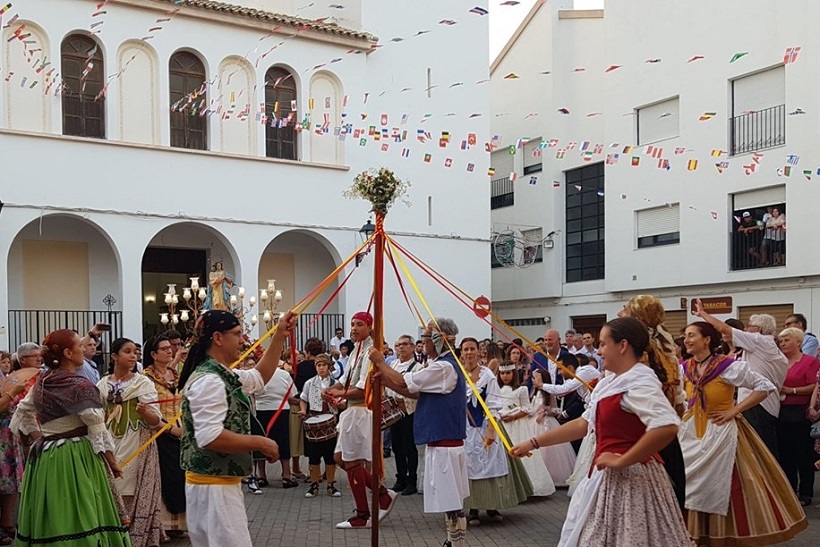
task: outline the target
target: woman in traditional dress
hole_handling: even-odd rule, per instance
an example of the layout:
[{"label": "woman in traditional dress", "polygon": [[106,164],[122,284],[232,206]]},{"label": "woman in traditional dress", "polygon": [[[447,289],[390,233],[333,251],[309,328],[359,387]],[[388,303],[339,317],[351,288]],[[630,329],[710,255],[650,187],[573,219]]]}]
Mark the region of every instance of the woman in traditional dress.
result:
[{"label": "woman in traditional dress", "polygon": [[[519,385],[517,365],[511,361],[506,361],[499,367],[498,380],[500,395],[503,400],[503,407],[498,411],[512,444],[517,444],[531,438],[536,435],[536,431],[530,419],[531,407],[527,385]],[[549,496],[556,492],[555,485],[542,458],[535,457],[522,460],[526,472],[533,486],[533,496],[540,497]]]},{"label": "woman in traditional dress", "polygon": [[603,356],[605,369],[611,373],[601,380],[593,392],[589,407],[582,417],[516,446],[513,450],[515,455],[522,456],[541,446],[561,443],[582,437],[588,432],[597,438],[593,468],[583,479],[570,503],[559,546],[592,545],[610,547],[689,547],[690,540],[670,483],[657,452],[677,434],[679,419],[663,393],[661,383],[665,376],[663,368],[650,357],[651,368],[638,361],[649,346],[649,336],[643,324],[634,318],[618,318],[607,323],[600,332],[599,353]]},{"label": "woman in traditional dress", "polygon": [[[567,487],[567,480],[573,472],[576,459],[576,455],[570,443],[560,443],[562,444],[540,447],[540,453],[556,488]],[[533,399],[532,407],[533,415],[531,419],[536,436],[556,429],[561,426],[555,418],[560,412],[556,405],[554,396],[550,396],[538,388]],[[551,383],[549,372],[543,369],[535,369],[532,373],[534,377],[539,376],[542,382],[547,384]]]},{"label": "woman in traditional dress", "polygon": [[[618,316],[623,317],[633,317],[641,321],[648,330],[650,338],[650,345],[666,374],[666,380],[662,386],[665,395],[680,417],[684,414],[685,400],[679,362],[675,354],[675,341],[664,326],[665,310],[661,300],[651,295],[639,295],[630,299]],[[682,511],[685,511],[686,486],[685,463],[678,439],[675,437],[668,446],[661,449],[660,454],[665,468],[673,484],[675,494]],[[639,356],[642,362],[646,362],[648,356]]]},{"label": "woman in traditional dress", "polygon": [[[701,545],[767,545],[787,541],[807,527],[806,517],[782,470],[761,439],[741,416],[742,412],[760,403],[775,387],[769,380],[751,370],[746,363],[716,353],[721,343],[720,335],[712,325],[701,320],[686,327],[684,340],[685,350],[693,356],[683,365],[689,407],[678,435],[686,464],[686,497],[687,521],[690,534]],[[736,386],[753,390],[751,394],[734,404],[733,399]]]},{"label": "woman in traditional dress", "polygon": [[[520,461],[509,459],[502,441],[496,438],[496,433],[477,398],[468,385],[467,390],[467,436],[464,445],[470,496],[464,500],[464,507],[469,509],[469,525],[480,525],[479,510],[486,510],[488,517],[498,522],[503,518],[498,510],[513,507],[525,501],[532,493],[533,489]],[[499,419],[498,413],[503,406],[497,379],[489,369],[478,364],[478,341],[473,338],[463,338],[460,348],[462,363],[490,411]]]},{"label": "woman in traditional dress", "polygon": [[[24,460],[21,446],[17,438],[10,429],[10,424],[14,410],[27,389],[27,382],[15,382],[11,378],[0,387],[0,545],[11,545],[15,534],[15,515],[20,487],[23,478]],[[5,352],[0,352],[0,363],[4,358],[10,368],[10,355]]]},{"label": "woman in traditional dress", "polygon": [[39,437],[32,446],[24,475],[18,520],[17,545],[24,546],[51,543],[76,546],[131,546],[126,519],[120,516],[106,469],[106,463],[115,477],[123,476],[114,455],[114,443],[105,426],[104,412],[98,389],[86,379],[74,374],[84,361],[79,335],[69,330],[58,330],[49,334],[44,341],[46,348],[43,355],[48,370],[40,375],[34,387],[18,406],[12,419],[11,428],[16,434]]},{"label": "woman in traditional dress", "polygon": [[[102,378],[97,386],[106,412],[106,422],[115,444],[115,456],[118,462],[123,462],[140,448],[152,436],[152,430],[161,424],[161,416],[156,404],[157,392],[152,381],[145,376],[132,372],[137,362],[136,345],[128,338],[118,338],[110,344],[113,373]],[[124,501],[131,523],[129,530],[134,547],[154,547],[167,538],[163,531],[160,518],[161,492],[158,454],[156,444],[152,442],[136,459],[123,469],[123,476],[115,483]]]},{"label": "woman in traditional dress", "polygon": [[147,344],[147,356],[144,369],[144,375],[153,382],[160,402],[159,407],[163,422],[174,424],[155,440],[158,452],[162,495],[161,516],[164,530],[172,537],[181,535],[187,529],[184,473],[180,466],[180,439],[182,430],[177,418],[181,409],[181,399],[178,393],[178,373],[172,365],[173,353],[171,342],[166,336],[160,335]]}]

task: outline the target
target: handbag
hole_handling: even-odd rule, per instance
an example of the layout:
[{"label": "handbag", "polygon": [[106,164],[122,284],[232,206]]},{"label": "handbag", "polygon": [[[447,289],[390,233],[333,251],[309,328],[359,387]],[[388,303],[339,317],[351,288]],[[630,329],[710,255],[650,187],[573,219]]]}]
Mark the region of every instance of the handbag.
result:
[{"label": "handbag", "polygon": [[812,426],[810,431],[810,435],[812,439],[820,439],[820,421],[816,421]]}]

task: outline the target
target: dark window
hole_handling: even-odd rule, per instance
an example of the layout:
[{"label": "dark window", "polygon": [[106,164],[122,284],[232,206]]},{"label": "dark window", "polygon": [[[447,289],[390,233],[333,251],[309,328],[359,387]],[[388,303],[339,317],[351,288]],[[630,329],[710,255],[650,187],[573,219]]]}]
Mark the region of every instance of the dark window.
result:
[{"label": "dark window", "polygon": [[[732,252],[731,267],[732,271],[769,267],[776,267],[785,266],[786,255],[787,231],[784,223],[786,214],[784,202],[770,205],[735,210],[733,214],[731,241]],[[779,220],[774,219],[773,213],[776,208]]]},{"label": "dark window", "polygon": [[566,172],[566,279],[568,283],[589,280],[603,279],[605,274],[604,203],[604,163],[598,163]]},{"label": "dark window", "polygon": [[543,167],[542,163],[536,163],[538,164],[528,165],[530,166],[525,166],[523,170],[524,175],[528,175],[539,172],[543,171]]},{"label": "dark window", "polygon": [[105,74],[103,56],[97,43],[89,37],[78,34],[71,34],[64,39],[61,48],[61,65],[63,85],[62,100],[63,134],[82,137],[105,138],[105,97],[104,90]]},{"label": "dark window", "polygon": [[169,66],[171,111],[170,116],[171,137],[170,142],[172,147],[202,150],[207,150],[207,125],[208,119],[207,112],[208,104],[207,100],[206,77],[204,65],[197,56],[188,52],[177,52],[170,58]]},{"label": "dark window", "polygon": [[638,238],[638,248],[644,248],[667,245],[680,243],[680,232],[673,232]]},{"label": "dark window", "polygon": [[514,190],[513,183],[508,176],[504,178],[491,181],[491,209],[496,209],[515,205],[514,204]]},{"label": "dark window", "polygon": [[265,81],[265,114],[267,118],[265,133],[266,137],[266,157],[294,160],[298,160],[295,124],[295,109],[291,108],[297,99],[296,85],[293,75],[285,69],[278,67],[273,67],[266,72]]}]

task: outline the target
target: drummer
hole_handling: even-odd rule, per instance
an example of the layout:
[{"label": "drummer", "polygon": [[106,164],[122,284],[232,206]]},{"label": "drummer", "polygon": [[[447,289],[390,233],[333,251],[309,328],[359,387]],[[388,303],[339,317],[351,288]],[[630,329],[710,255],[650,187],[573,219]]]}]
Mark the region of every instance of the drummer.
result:
[{"label": "drummer", "polygon": [[307,380],[300,395],[300,407],[299,416],[303,421],[307,418],[313,418],[330,430],[322,432],[328,437],[320,441],[312,441],[310,436],[306,435],[305,452],[309,460],[310,476],[310,486],[305,495],[306,499],[318,496],[321,478],[320,467],[321,461],[324,460],[327,485],[327,494],[332,497],[340,497],[341,493],[335,486],[336,465],[334,458],[334,454],[336,443],[336,417],[337,409],[329,405],[322,397],[322,393],[335,383],[330,374],[332,363],[331,357],[326,354],[319,354],[314,359],[317,375]]}]

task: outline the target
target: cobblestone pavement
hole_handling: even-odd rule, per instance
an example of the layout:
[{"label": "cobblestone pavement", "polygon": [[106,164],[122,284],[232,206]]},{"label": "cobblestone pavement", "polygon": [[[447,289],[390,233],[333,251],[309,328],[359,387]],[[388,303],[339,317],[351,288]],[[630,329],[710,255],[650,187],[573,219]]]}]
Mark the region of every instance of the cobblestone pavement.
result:
[{"label": "cobblestone pavement", "polygon": [[[370,545],[370,530],[344,531],[335,529],[335,524],[351,516],[353,512],[352,499],[344,474],[340,473],[338,483],[342,494],[342,498],[332,498],[326,495],[323,486],[318,497],[310,499],[304,497],[308,485],[285,490],[281,488],[279,465],[268,465],[268,474],[271,484],[262,495],[245,494],[250,531],[255,547],[270,546],[297,547],[365,547]],[[560,490],[548,498],[533,498],[520,506],[503,511],[504,521],[497,523],[488,521],[482,513],[482,525],[468,529],[467,543],[468,547],[507,547],[530,546],[547,547],[556,546],[569,501],[565,490]],[[399,496],[392,514],[380,524],[380,546],[440,547],[445,537],[443,516],[423,513],[423,495]],[[784,544],[793,547],[815,547],[820,545],[820,508],[814,506],[806,508],[810,527],[792,541]],[[395,471],[394,459],[385,459],[387,486],[392,485]],[[190,546],[188,540],[181,539],[165,545],[176,547]],[[820,501],[820,473],[817,475],[815,505]],[[307,469],[305,458],[302,466]]]}]

